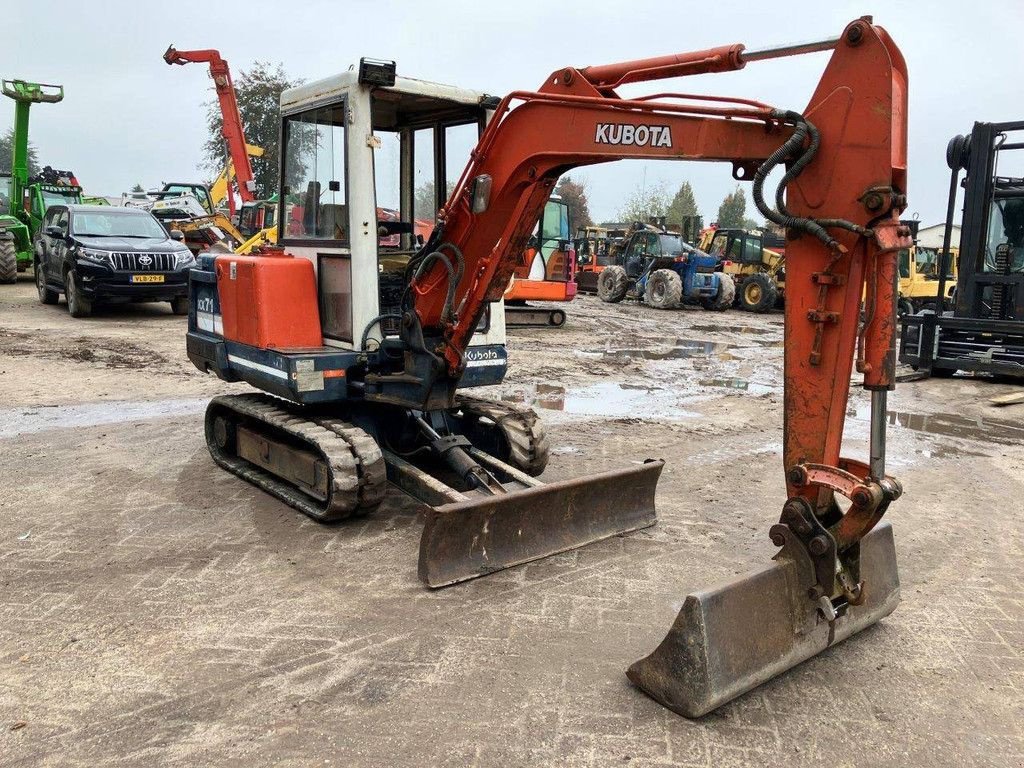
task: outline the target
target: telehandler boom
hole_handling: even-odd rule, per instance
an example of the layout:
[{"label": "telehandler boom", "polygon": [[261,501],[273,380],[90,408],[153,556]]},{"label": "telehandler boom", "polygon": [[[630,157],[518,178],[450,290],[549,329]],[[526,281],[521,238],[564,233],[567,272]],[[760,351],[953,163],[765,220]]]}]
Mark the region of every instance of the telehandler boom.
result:
[{"label": "telehandler boom", "polygon": [[[752,195],[761,213],[787,231],[784,475],[789,496],[770,538],[781,549],[772,565],[724,586],[691,595],[663,644],[627,672],[631,680],[659,702],[686,716],[699,716],[889,614],[900,599],[892,533],[879,519],[902,489],[885,471],[886,392],[894,387],[897,251],[911,242],[898,217],[906,205],[907,67],[889,35],[867,17],[850,22],[840,36],[809,44],[748,51],[741,44],[639,61],[553,72],[536,91],[519,91],[497,100],[448,86],[396,77],[393,63],[362,60],[359,69],[282,95],[282,193],[305,194],[292,212],[277,255],[207,257],[193,275],[188,355],[198,367],[275,394],[215,398],[207,412],[207,441],[216,462],[314,517],[331,519],[368,512],[381,502],[384,476],[428,504],[419,571],[430,586],[442,586],[654,523],[653,496],[661,462],[545,485],[535,479],[547,461],[546,439],[534,414],[458,393],[458,389],[501,381],[506,363],[498,302],[558,177],[575,167],[627,158],[729,161],[736,179],[753,181]],[[833,51],[808,107],[799,113],[747,99],[667,93],[624,99],[615,90],[622,84],[741,69],[748,63],[816,51]],[[457,124],[480,130],[479,139],[424,248],[411,248],[416,153],[429,146],[442,151]],[[868,461],[839,457],[853,360],[873,401]],[[375,196],[384,193],[381,147],[395,146],[402,222],[376,222]],[[402,234],[406,267],[387,275],[377,247],[380,230]],[[777,166],[785,168],[772,204],[764,198],[765,179]],[[446,157],[433,155],[434,189],[446,190]]]}]

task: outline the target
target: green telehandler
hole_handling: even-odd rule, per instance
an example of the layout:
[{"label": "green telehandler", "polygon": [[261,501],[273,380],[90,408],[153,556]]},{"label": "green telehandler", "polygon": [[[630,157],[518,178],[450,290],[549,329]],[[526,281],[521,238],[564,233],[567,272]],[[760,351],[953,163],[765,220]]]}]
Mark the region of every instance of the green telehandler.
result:
[{"label": "green telehandler", "polygon": [[71,173],[48,168],[30,180],[28,170],[28,143],[29,111],[32,103],[56,103],[64,98],[63,86],[32,83],[20,80],[1,80],[0,92],[15,101],[15,114],[12,153],[12,166],[10,174],[0,173],[0,283],[15,283],[18,273],[26,270],[33,262],[32,242],[41,225],[46,209],[54,203],[81,203],[81,189]]}]

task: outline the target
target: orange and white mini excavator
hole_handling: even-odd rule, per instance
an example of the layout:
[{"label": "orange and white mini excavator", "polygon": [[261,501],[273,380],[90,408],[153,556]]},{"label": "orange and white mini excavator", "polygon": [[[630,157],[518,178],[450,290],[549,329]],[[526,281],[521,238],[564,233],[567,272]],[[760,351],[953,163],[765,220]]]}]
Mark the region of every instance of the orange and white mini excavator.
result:
[{"label": "orange and white mini excavator", "polygon": [[[789,497],[769,535],[780,550],[772,565],[720,587],[690,595],[664,643],[627,673],[636,685],[676,712],[697,717],[889,614],[900,599],[892,533],[879,519],[902,489],[885,471],[885,395],[894,385],[897,251],[912,244],[898,217],[906,205],[907,74],[902,56],[886,32],[866,16],[826,41],[752,51],[740,44],[619,64],[554,71],[536,91],[517,91],[500,99],[450,86],[397,77],[393,63],[365,59],[351,71],[287,91],[282,98],[281,200],[291,203],[289,226],[278,247],[254,256],[208,255],[192,273],[192,307],[186,349],[195,366],[231,381],[244,380],[264,393],[216,397],[206,412],[206,438],[215,462],[312,517],[326,521],[370,513],[382,502],[387,480],[424,502],[427,510],[420,555],[420,576],[434,588],[654,524],[654,491],[663,462],[651,461],[595,476],[541,483],[549,446],[533,412],[469,395],[469,387],[500,382],[507,367],[500,299],[558,177],[576,167],[628,158],[728,162],[737,180],[749,181],[759,211],[787,231],[784,477]],[[832,56],[807,106],[799,112],[745,99],[663,92],[628,99],[617,95],[622,84],[741,69],[758,61],[827,50]],[[441,192],[453,167],[445,152],[470,136],[475,147],[448,200],[437,199],[437,224],[424,246],[414,240],[415,190],[426,178]],[[869,455],[864,462],[839,456],[853,364],[872,395]],[[397,190],[399,221],[377,221],[378,200]],[[764,199],[765,178],[778,167],[782,173],[773,201]],[[392,165],[382,162],[382,147],[394,147]]]}]

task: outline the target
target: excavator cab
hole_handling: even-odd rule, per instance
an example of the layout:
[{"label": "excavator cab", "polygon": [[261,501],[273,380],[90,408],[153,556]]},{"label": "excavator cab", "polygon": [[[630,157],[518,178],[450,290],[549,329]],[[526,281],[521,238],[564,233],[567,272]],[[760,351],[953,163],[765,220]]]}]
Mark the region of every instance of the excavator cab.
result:
[{"label": "excavator cab", "polygon": [[[350,350],[365,343],[377,346],[386,334],[397,332],[407,267],[433,229],[433,223],[487,121],[489,99],[484,93],[399,77],[391,86],[364,83],[355,69],[325,81],[287,91],[282,100],[283,173],[279,200],[296,199],[278,243],[291,254],[311,261],[317,278],[324,344]],[[501,312],[488,312],[472,345],[495,364],[476,367],[464,385],[497,383],[504,374],[504,329]]]}]

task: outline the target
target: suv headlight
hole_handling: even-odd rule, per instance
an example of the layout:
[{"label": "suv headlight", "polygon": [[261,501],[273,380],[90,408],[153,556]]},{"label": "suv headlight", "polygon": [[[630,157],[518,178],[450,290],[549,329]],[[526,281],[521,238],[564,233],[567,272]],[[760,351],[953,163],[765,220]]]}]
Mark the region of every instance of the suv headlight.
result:
[{"label": "suv headlight", "polygon": [[110,256],[110,252],[106,251],[89,248],[80,247],[78,250],[78,255],[87,259],[108,264],[112,263]]},{"label": "suv headlight", "polygon": [[186,249],[185,251],[176,252],[175,257],[176,257],[175,266],[178,269],[195,265],[195,259],[191,251]]}]

